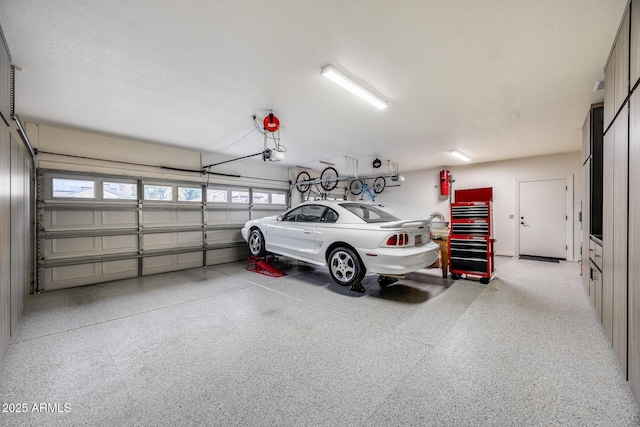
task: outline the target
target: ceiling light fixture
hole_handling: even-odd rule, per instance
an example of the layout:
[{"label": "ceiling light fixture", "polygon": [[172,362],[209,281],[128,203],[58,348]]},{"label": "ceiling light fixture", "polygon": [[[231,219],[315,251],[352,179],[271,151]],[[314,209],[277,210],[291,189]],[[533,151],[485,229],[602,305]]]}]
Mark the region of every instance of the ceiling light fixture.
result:
[{"label": "ceiling light fixture", "polygon": [[604,89],[605,85],[605,81],[603,80],[598,80],[600,81],[596,81],[595,86],[594,84],[593,92],[596,92],[600,90]]},{"label": "ceiling light fixture", "polygon": [[448,153],[462,160],[467,162],[471,161],[471,158],[467,155],[457,150],[453,150]]},{"label": "ceiling light fixture", "polygon": [[321,74],[340,86],[354,94],[379,109],[383,109],[387,107],[387,102],[342,73],[329,64],[321,68]]}]

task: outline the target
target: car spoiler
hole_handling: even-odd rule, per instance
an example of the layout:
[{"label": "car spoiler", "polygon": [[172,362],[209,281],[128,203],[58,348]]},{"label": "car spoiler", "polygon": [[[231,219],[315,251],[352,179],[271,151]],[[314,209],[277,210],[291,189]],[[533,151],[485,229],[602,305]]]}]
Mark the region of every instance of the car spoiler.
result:
[{"label": "car spoiler", "polygon": [[390,228],[407,228],[416,227],[421,228],[426,226],[430,226],[431,221],[427,220],[400,220],[386,223],[379,227],[385,229]]}]

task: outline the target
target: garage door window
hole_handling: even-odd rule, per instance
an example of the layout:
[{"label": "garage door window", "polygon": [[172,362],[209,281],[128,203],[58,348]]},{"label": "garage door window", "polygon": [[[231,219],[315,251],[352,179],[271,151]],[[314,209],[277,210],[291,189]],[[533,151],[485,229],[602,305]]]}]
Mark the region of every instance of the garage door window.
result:
[{"label": "garage door window", "polygon": [[231,191],[232,203],[241,203],[248,204],[249,202],[249,192],[247,191],[239,191],[233,190],[235,191]]},{"label": "garage door window", "polygon": [[82,180],[66,179],[52,178],[53,198],[88,198],[95,199],[95,181]]},{"label": "garage door window", "polygon": [[272,193],[271,196],[271,203],[275,205],[285,205],[286,203],[286,194],[282,193]]},{"label": "garage door window", "polygon": [[178,201],[185,202],[202,202],[202,189],[198,188],[178,187]]},{"label": "garage door window", "polygon": [[254,204],[268,204],[269,202],[269,193],[265,192],[253,192],[252,200]]},{"label": "garage door window", "polygon": [[207,189],[207,200],[208,202],[217,203],[227,203],[228,199],[228,190],[224,189]]},{"label": "garage door window", "polygon": [[103,199],[113,199],[136,200],[137,198],[137,185],[132,183],[104,182],[103,183]]},{"label": "garage door window", "polygon": [[173,197],[172,192],[173,188],[172,186],[150,185],[144,185],[144,200],[151,200],[172,201]]}]

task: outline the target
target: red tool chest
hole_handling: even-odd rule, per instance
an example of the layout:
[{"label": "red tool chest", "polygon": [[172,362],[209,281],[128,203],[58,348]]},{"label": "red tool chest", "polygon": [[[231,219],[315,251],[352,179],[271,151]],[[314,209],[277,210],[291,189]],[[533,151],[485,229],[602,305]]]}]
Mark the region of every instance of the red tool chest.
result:
[{"label": "red tool chest", "polygon": [[483,188],[482,189],[460,190],[455,191],[455,202],[450,204],[450,224],[451,230],[449,238],[449,266],[453,279],[457,280],[463,275],[479,276],[481,283],[487,284],[494,277],[494,245],[492,217],[492,188]]}]

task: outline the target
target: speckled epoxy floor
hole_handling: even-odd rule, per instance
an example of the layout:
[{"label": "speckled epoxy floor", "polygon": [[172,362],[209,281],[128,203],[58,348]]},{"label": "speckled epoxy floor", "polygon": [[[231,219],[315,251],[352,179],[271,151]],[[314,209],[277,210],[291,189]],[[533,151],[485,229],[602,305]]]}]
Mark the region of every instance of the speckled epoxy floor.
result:
[{"label": "speckled epoxy floor", "polygon": [[[632,397],[582,287],[577,263],[557,264],[498,257],[497,279],[487,286],[471,280],[446,281],[433,269],[382,290],[373,276],[366,276],[364,295],[333,285],[326,270],[284,263],[288,276],[277,279],[246,271],[242,262],[30,296],[24,313],[0,366],[0,425],[178,425],[261,426],[496,425],[576,425],[631,426],[640,424],[640,410]],[[16,413],[17,404],[28,411]]]}]

